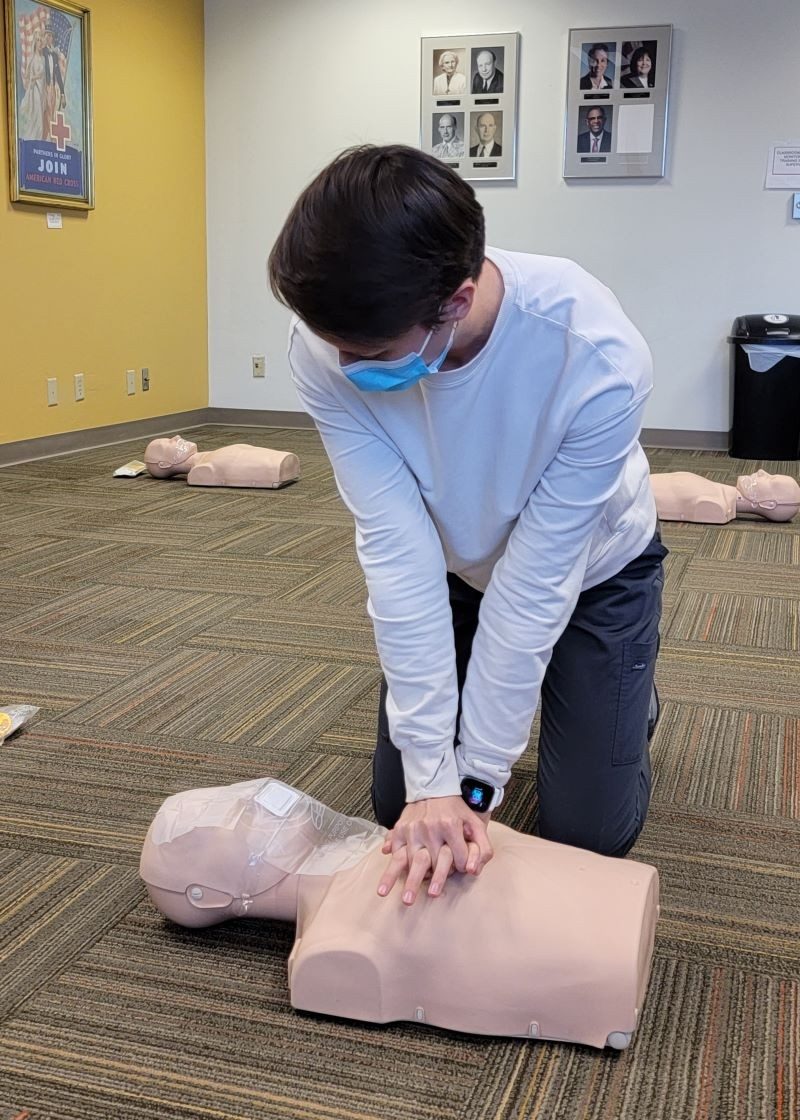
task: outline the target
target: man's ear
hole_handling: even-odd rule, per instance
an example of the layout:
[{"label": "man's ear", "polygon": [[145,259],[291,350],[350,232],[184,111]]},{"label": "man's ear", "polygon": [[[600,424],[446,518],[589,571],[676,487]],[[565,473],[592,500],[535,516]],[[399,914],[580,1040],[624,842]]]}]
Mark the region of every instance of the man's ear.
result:
[{"label": "man's ear", "polygon": [[463,282],[457,290],[442,304],[441,313],[447,320],[461,321],[467,316],[473,304],[476,292],[476,282],[470,278]]}]

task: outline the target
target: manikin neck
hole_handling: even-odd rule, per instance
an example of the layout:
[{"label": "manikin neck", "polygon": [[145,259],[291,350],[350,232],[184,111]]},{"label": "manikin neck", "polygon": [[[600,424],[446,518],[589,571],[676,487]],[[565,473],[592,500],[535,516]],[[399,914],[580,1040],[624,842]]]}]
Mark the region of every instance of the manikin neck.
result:
[{"label": "manikin neck", "polygon": [[171,475],[186,475],[196,464],[200,454],[199,450],[185,457],[183,457],[169,464],[164,468]]}]

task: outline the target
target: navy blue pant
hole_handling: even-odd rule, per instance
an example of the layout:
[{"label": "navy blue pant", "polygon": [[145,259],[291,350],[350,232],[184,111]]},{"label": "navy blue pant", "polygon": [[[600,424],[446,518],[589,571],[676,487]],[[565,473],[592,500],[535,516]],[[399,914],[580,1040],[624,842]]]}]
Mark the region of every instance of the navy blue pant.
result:
[{"label": "navy blue pant", "polygon": [[[580,595],[566,629],[555,646],[542,686],[538,770],[539,816],[537,832],[541,837],[620,857],[631,848],[643,826],[649,803],[651,778],[648,742],[648,724],[659,635],[665,549],[658,530],[644,551],[617,574]],[[381,684],[377,742],[373,763],[372,805],[378,822],[391,829],[405,807],[405,787],[401,756],[390,740],[386,711],[386,681]],[[454,629],[459,695],[464,685],[482,594],[451,573],[448,577]]]}]

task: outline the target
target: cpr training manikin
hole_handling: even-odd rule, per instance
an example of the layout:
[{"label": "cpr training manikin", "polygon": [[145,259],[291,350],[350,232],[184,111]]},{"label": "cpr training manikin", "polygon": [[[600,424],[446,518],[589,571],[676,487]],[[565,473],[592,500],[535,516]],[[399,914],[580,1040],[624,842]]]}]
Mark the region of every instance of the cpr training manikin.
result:
[{"label": "cpr training manikin", "polygon": [[477,1034],[558,1040],[621,1049],[628,1045],[640,1016],[650,969],[658,908],[658,874],[651,865],[603,856],[520,833],[492,820],[488,827],[495,855],[478,877],[454,874],[438,898],[421,892],[414,906],[404,906],[397,891],[379,898],[376,887],[389,858],[381,851],[387,831],[362,819],[343,816],[279,780],[262,778],[229,786],[185,791],[166,798],[149,828],[141,856],[140,873],[157,908],[170,920],[189,927],[209,926],[239,916],[297,921],[297,937],[288,964],[290,996],[294,1008],[376,1023],[403,1020]]},{"label": "cpr training manikin", "polygon": [[651,485],[655,497],[658,517],[662,520],[717,524],[724,524],[741,515],[757,515],[775,522],[791,521],[800,508],[800,486],[796,480],[788,476],[770,474],[762,469],[753,474],[738,476],[736,486],[720,483],[689,472],[651,474]]},{"label": "cpr training manikin", "polygon": [[294,454],[246,444],[233,444],[211,451],[199,452],[196,444],[179,436],[156,438],[148,444],[144,454],[144,461],[149,474],[157,479],[185,475],[190,486],[223,486],[257,488],[280,488],[299,478],[300,470],[298,457]]}]

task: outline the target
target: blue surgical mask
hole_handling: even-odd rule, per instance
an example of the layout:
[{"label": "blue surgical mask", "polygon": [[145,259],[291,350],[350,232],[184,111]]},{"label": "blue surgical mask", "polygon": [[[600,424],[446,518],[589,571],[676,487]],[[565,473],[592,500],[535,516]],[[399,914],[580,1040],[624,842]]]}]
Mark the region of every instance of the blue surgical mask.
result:
[{"label": "blue surgical mask", "polygon": [[361,360],[341,367],[347,378],[360,389],[364,391],[394,391],[406,389],[425,377],[438,372],[452,346],[456,327],[454,322],[449,339],[438,357],[427,364],[422,356],[434,332],[431,329],[419,350],[401,358],[388,361],[369,359]]}]

